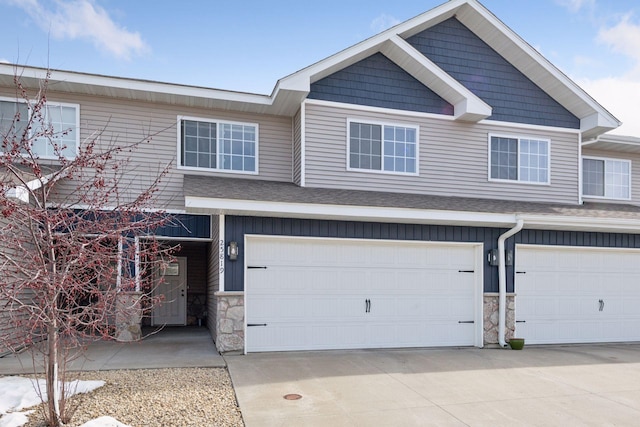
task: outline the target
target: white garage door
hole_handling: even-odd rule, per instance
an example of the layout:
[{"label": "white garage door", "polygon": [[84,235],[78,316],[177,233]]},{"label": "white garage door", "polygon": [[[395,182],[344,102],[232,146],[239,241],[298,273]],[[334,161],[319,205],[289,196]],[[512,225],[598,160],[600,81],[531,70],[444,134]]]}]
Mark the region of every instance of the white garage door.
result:
[{"label": "white garage door", "polygon": [[432,244],[421,242],[392,242],[360,240],[248,236],[246,242],[246,351],[266,351],[408,347],[481,345],[482,276],[481,249],[474,244]]},{"label": "white garage door", "polygon": [[533,246],[518,245],[516,249],[516,335],[525,338],[527,343],[582,343],[636,341],[640,340],[640,251],[623,249]]}]

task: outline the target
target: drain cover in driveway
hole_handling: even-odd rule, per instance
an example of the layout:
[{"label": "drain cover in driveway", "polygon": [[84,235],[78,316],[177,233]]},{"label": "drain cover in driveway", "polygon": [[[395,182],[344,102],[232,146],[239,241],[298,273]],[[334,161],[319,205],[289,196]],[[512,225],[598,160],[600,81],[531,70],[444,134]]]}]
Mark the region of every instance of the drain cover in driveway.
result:
[{"label": "drain cover in driveway", "polygon": [[298,400],[302,398],[303,397],[299,394],[287,394],[283,396],[285,400]]}]

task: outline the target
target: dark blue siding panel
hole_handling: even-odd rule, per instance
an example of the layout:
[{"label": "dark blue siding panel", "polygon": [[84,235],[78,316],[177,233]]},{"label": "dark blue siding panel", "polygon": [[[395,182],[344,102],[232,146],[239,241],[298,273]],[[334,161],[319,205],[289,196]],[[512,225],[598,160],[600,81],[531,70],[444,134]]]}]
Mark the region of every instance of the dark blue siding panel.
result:
[{"label": "dark blue siding panel", "polygon": [[[240,243],[240,254],[237,261],[225,260],[225,291],[242,291],[244,287],[244,250],[243,243],[245,234],[282,235],[307,237],[356,238],[391,240],[437,241],[458,242],[478,242],[484,244],[484,254],[497,246],[497,239],[506,229],[479,227],[445,226],[364,222],[252,217],[227,216],[225,228],[227,242],[236,241]],[[634,234],[540,230],[525,230],[506,240],[506,250],[515,251],[515,244],[529,244],[571,246],[584,246],[630,248],[640,248],[640,235]],[[485,256],[484,261],[484,292],[498,292],[498,271],[496,266],[489,266]],[[507,266],[507,292],[513,292],[514,276],[514,266]]]},{"label": "dark blue siding panel", "polygon": [[591,232],[575,232],[544,230],[531,230],[525,229],[507,241],[507,244],[511,244],[512,249],[514,244],[534,244],[545,245],[599,247],[606,248],[640,248],[640,235],[634,234],[613,233]]},{"label": "dark blue siding panel", "polygon": [[[281,235],[311,237],[384,239],[391,240],[406,240],[464,242],[478,242],[484,244],[485,253],[496,245],[498,237],[507,229],[501,229],[474,227],[444,226],[343,221],[313,220],[299,219],[226,216],[225,230],[226,246],[231,240],[240,243],[240,253],[237,261],[225,260],[225,291],[242,291],[244,287],[244,250],[243,243],[245,234]],[[484,275],[484,287],[486,292],[497,292],[498,286],[498,275],[497,268],[489,266],[485,258]]]},{"label": "dark blue siding panel", "polygon": [[452,18],[407,39],[409,43],[488,104],[493,108],[493,114],[489,119],[511,122],[579,129],[580,120],[563,107],[456,19]]},{"label": "dark blue siding panel", "polygon": [[160,236],[179,238],[203,238],[207,239],[211,238],[211,217],[208,215],[198,215],[177,214],[173,215],[170,215],[171,219],[168,223],[161,227],[158,227],[155,231],[155,235]]},{"label": "dark blue siding panel", "polygon": [[377,53],[316,82],[312,84],[308,98],[353,104],[447,115],[453,115],[454,107],[421,83],[382,54]]}]

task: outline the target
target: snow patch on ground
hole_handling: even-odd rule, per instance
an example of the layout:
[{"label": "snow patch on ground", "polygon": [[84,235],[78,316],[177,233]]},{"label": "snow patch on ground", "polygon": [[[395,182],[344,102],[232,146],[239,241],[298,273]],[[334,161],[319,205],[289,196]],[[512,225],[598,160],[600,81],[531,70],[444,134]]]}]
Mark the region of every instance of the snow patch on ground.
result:
[{"label": "snow patch on ground", "polygon": [[[40,404],[41,400],[37,390],[41,390],[43,399],[46,400],[46,386],[44,380],[34,380],[27,378],[15,376],[10,376],[6,377],[0,377],[0,427],[19,427],[27,423],[28,420],[27,415],[34,411],[28,411],[20,412],[24,409]],[[64,389],[71,394],[87,393],[96,389],[104,385],[104,381],[77,381],[67,382]],[[101,417],[86,423],[81,427],[129,427],[110,417]]]},{"label": "snow patch on ground", "polygon": [[131,427],[124,424],[111,417],[107,416],[104,416],[90,421],[80,426],[81,427]]}]

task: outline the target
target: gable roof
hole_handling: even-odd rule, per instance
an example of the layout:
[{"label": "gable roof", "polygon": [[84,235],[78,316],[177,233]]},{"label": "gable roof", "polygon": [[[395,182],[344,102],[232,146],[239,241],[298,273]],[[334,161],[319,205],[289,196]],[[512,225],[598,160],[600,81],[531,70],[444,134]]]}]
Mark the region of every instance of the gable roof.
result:
[{"label": "gable roof", "polygon": [[[299,71],[279,80],[270,96],[192,86],[57,70],[51,70],[51,89],[56,91],[205,108],[215,108],[254,113],[293,116],[309,93],[311,84],[374,54],[379,51],[454,107],[454,118],[463,121],[479,121],[491,116],[492,108],[485,102],[409,44],[406,39],[446,20],[454,17],[514,66],[534,83],[580,120],[580,129],[585,139],[593,138],[620,125],[618,120],[476,0],[449,0],[444,4],[389,29]],[[13,86],[13,76],[19,74],[25,84],[38,87],[39,81],[45,78],[48,70],[42,68],[0,64],[0,85]]]},{"label": "gable roof", "polygon": [[584,138],[591,138],[617,127],[621,124],[617,119],[576,84],[476,0],[450,0],[442,5],[391,28],[280,80],[274,92],[287,91],[309,92],[311,84],[361,60],[377,52],[381,52],[444,99],[454,105],[454,116],[457,120],[478,121],[491,116],[491,107],[414,48],[405,40],[423,31],[454,17],[571,113],[580,119],[580,129]]}]

